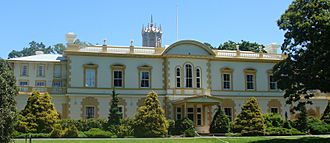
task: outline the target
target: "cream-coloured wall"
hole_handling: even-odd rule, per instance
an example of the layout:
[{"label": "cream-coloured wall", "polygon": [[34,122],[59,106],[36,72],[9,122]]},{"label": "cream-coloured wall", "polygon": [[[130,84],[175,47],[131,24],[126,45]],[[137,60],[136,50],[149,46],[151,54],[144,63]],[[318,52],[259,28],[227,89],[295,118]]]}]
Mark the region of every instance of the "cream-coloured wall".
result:
[{"label": "cream-coloured wall", "polygon": [[268,75],[267,71],[271,69],[276,64],[274,63],[265,63],[245,62],[241,62],[237,61],[237,62],[216,61],[215,61],[211,61],[211,72],[212,86],[212,90],[221,90],[221,80],[220,69],[226,67],[230,68],[233,70],[232,81],[233,81],[232,85],[233,85],[232,89],[235,90],[245,90],[245,78],[244,69],[251,68],[256,70],[256,91],[268,91]]},{"label": "cream-coloured wall", "polygon": [[130,58],[108,57],[100,57],[78,56],[70,56],[71,62],[70,66],[71,68],[71,79],[70,83],[71,87],[83,87],[84,70],[83,65],[92,63],[98,65],[97,82],[97,88],[112,88],[111,85],[112,74],[111,71],[111,65],[118,64],[125,65],[126,69],[125,70],[125,79],[124,83],[125,88],[139,88],[139,73],[138,68],[139,66],[148,65],[152,67],[151,76],[151,88],[163,88],[162,79],[163,81],[162,74],[162,59],[150,58],[151,59],[143,58]]}]

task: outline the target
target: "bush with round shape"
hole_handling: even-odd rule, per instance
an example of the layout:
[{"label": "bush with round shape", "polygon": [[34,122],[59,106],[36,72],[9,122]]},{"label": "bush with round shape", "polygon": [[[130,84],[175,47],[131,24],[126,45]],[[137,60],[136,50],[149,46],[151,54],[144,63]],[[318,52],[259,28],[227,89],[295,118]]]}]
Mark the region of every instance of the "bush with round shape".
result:
[{"label": "bush with round shape", "polygon": [[210,130],[209,128],[210,133],[228,133],[230,128],[230,122],[229,124],[230,120],[229,119],[225,114],[221,108],[221,107],[222,106],[218,105],[217,111],[214,116],[210,126]]}]

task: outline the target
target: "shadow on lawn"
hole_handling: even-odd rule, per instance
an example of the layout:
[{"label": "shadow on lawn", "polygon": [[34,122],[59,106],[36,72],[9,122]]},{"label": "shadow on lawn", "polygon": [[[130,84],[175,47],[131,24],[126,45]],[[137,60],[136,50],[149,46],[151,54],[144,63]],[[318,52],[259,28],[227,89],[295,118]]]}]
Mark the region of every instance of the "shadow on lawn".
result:
[{"label": "shadow on lawn", "polygon": [[291,139],[284,139],[278,138],[266,140],[257,141],[253,141],[250,143],[330,143],[330,138],[326,138],[314,137],[301,137],[303,138]]}]

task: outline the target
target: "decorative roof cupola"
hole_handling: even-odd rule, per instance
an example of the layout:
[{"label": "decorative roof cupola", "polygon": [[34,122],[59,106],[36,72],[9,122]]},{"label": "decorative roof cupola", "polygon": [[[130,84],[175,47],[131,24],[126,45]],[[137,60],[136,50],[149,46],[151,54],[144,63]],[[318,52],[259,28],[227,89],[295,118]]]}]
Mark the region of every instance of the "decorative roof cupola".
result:
[{"label": "decorative roof cupola", "polygon": [[142,46],[147,47],[161,47],[162,37],[162,31],[161,24],[158,28],[153,22],[153,18],[151,14],[151,22],[147,24],[149,25],[146,27],[142,26],[142,33]]}]

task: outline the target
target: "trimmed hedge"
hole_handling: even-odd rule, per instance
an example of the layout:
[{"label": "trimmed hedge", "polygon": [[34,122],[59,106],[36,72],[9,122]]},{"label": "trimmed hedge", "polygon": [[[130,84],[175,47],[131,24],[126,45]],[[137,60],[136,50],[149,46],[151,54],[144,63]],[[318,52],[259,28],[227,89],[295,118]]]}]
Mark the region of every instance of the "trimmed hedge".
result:
[{"label": "trimmed hedge", "polygon": [[87,131],[83,133],[87,136],[85,137],[92,138],[110,138],[114,136],[111,132],[102,130],[98,128],[94,128],[90,129],[89,131]]},{"label": "trimmed hedge", "polygon": [[265,135],[274,135],[278,136],[291,135],[304,135],[304,133],[294,128],[290,129],[279,127],[268,127],[270,128],[266,128],[265,133]]},{"label": "trimmed hedge", "polygon": [[100,119],[89,119],[81,120],[77,120],[65,119],[67,120],[62,120],[58,121],[58,125],[59,123],[63,128],[67,128],[71,125],[73,124],[79,131],[87,131],[93,128],[99,128],[105,130],[106,128],[106,122],[107,124],[106,120]]}]

